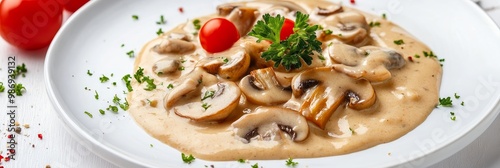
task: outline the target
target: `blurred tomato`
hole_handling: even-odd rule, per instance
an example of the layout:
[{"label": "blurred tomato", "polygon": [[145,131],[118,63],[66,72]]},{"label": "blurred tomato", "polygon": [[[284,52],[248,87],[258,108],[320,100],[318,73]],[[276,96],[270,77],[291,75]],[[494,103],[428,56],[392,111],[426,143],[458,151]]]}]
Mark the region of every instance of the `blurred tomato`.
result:
[{"label": "blurred tomato", "polygon": [[62,6],[55,0],[2,0],[0,3],[0,35],[9,43],[14,46],[24,49],[39,49],[48,46],[61,26],[63,17],[62,16]]},{"label": "blurred tomato", "polygon": [[71,12],[74,12],[84,5],[86,3],[90,1],[88,0],[57,0],[65,7],[63,8]]}]

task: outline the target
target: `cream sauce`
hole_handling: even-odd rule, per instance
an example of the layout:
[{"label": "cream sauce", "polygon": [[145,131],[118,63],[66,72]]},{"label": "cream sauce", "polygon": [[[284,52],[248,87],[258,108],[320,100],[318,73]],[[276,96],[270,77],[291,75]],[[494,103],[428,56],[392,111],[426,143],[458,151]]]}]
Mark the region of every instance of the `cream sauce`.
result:
[{"label": "cream sauce", "polygon": [[[349,8],[343,7],[344,12],[355,11],[363,14],[366,18],[367,23],[374,22],[380,22],[380,26],[369,28],[366,45],[387,47],[401,53],[407,63],[403,67],[390,70],[391,78],[382,82],[371,82],[377,97],[375,104],[368,109],[356,110],[348,108],[344,102],[332,115],[326,125],[324,130],[309,122],[309,135],[304,141],[296,142],[286,138],[280,140],[243,142],[235,134],[231,125],[236,120],[246,113],[252,113],[258,106],[249,102],[242,96],[236,109],[224,120],[218,123],[193,121],[176,115],[172,109],[164,108],[164,98],[171,89],[166,88],[170,84],[177,86],[181,81],[177,78],[187,75],[197,66],[198,60],[202,59],[224,57],[230,58],[232,51],[215,54],[208,54],[201,47],[198,41],[198,37],[192,34],[195,30],[190,21],[180,26],[160,37],[146,44],[136,60],[134,72],[140,67],[144,68],[144,74],[153,78],[158,88],[153,91],[144,91],[145,84],[139,84],[136,80],[132,81],[134,91],[129,93],[128,98],[130,105],[129,112],[138,124],[153,137],[185,153],[193,154],[195,157],[210,160],[267,159],[306,158],[337,155],[355,152],[395,140],[409,132],[422,123],[432,111],[437,103],[442,70],[438,61],[434,58],[429,58],[422,55],[423,50],[429,52],[429,48],[391,22],[381,18]],[[158,54],[153,48],[177,33],[186,34],[188,39],[192,39],[196,48],[191,54]],[[324,17],[313,14],[318,10],[317,6],[327,6],[336,5],[329,2],[285,2],[287,6],[300,7],[311,15],[311,24],[327,24],[321,21]],[[158,76],[152,69],[156,62],[166,58],[180,61],[185,70],[170,74]],[[264,49],[266,45],[254,43],[256,38],[244,37],[234,45],[236,48],[247,45],[262,46],[253,48],[252,58]],[[277,3],[269,3],[251,2],[245,5],[252,7],[258,7],[261,11],[270,7],[277,8]],[[325,49],[323,55],[328,58],[327,43],[334,41],[343,41],[339,37],[322,38]],[[330,58],[325,61],[314,64],[318,66],[330,65],[334,63]],[[199,18],[202,24],[208,19],[217,16],[213,15]],[[395,45],[394,40],[403,39],[404,45]],[[159,102],[154,107],[147,103],[152,101]],[[420,58],[413,57],[413,61],[409,60],[408,56],[413,56],[419,54]],[[255,62],[250,69],[256,69]],[[277,107],[284,107],[280,103]],[[281,81],[287,79],[277,79]]]}]

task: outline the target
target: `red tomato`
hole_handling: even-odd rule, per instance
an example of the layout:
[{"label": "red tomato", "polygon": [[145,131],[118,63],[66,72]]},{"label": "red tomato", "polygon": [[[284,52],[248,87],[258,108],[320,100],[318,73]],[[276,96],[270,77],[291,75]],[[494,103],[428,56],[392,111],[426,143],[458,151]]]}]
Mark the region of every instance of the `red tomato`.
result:
[{"label": "red tomato", "polygon": [[290,35],[294,33],[293,30],[295,24],[294,21],[293,21],[289,19],[285,19],[284,23],[280,32],[280,40],[286,40]]},{"label": "red tomato", "polygon": [[0,3],[0,35],[9,43],[14,46],[24,49],[39,49],[48,46],[61,26],[63,17],[62,16],[62,6],[56,1],[24,0],[2,0]]},{"label": "red tomato", "polygon": [[90,1],[88,0],[58,0],[64,7],[64,9],[68,10],[70,12],[74,12],[84,5],[86,3]]},{"label": "red tomato", "polygon": [[201,28],[199,33],[199,37],[201,45],[207,52],[214,53],[223,51],[229,49],[240,37],[239,33],[237,29],[233,23],[226,19],[222,18],[214,18],[207,21]]}]

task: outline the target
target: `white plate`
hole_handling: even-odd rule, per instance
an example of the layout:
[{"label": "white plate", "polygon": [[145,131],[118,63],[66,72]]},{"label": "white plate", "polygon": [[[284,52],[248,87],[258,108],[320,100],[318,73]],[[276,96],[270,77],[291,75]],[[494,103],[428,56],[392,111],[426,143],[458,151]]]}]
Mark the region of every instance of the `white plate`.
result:
[{"label": "white plate", "polygon": [[[127,113],[122,111],[117,114],[108,113],[102,117],[97,109],[105,109],[116,93],[123,98],[124,87],[120,79],[123,75],[132,73],[133,59],[125,55],[130,49],[139,52],[143,44],[156,37],[156,31],[160,28],[167,30],[191,18],[215,12],[215,7],[220,1],[118,1],[92,1],[70,18],[53,41],[46,56],[45,75],[47,90],[54,106],[61,119],[78,140],[96,154],[115,164],[125,167],[180,167],[189,165],[183,163],[179,152],[149,136],[133,120]],[[500,94],[500,70],[498,53],[500,53],[500,31],[485,13],[468,0],[450,1],[418,0],[379,0],[375,2],[370,0],[357,0],[355,7],[377,14],[387,13],[389,19],[400,25],[429,46],[441,58],[445,58],[444,67],[444,75],[441,87],[441,97],[450,96],[457,92],[461,97],[453,108],[436,108],[423,124],[398,140],[355,153],[339,156],[308,159],[294,159],[299,162],[298,167],[387,167],[393,166],[422,167],[433,164],[451,155],[466,146],[482,133],[498,115]],[[190,167],[202,167],[213,164],[217,167],[247,167],[257,162],[264,167],[285,167],[285,160],[252,161],[248,164],[233,162],[213,162],[197,159]],[[109,83],[101,84],[97,78],[103,74],[109,77],[112,72],[114,76]],[[166,25],[155,25],[161,14],[168,20]],[[450,111],[454,111],[457,116],[457,121],[450,121]],[[94,90],[98,91],[100,99],[94,100]],[[90,111],[93,115],[92,120],[83,111]],[[131,15],[138,15],[140,20],[134,21]],[[179,6],[185,10],[182,15],[178,10]],[[87,70],[93,72],[93,76],[87,76]],[[112,81],[117,81],[118,86],[111,86]],[[465,103],[464,107],[458,105],[462,99]],[[85,87],[92,89],[88,92]],[[343,4],[349,4],[347,0]]]}]

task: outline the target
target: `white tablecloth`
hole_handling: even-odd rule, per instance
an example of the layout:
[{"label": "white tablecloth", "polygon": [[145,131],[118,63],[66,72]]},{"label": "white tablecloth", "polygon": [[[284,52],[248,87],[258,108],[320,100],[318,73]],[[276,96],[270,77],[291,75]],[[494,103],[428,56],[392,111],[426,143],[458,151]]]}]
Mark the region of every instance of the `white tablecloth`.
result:
[{"label": "white tablecloth", "polygon": [[[6,83],[7,79],[7,58],[10,56],[15,56],[18,63],[25,63],[29,71],[26,77],[18,79],[18,82],[23,83],[26,87],[28,91],[24,96],[16,98],[18,102],[18,112],[17,120],[21,125],[28,124],[30,128],[23,128],[21,135],[16,137],[18,142],[16,160],[12,160],[8,162],[3,161],[0,165],[9,168],[13,167],[20,168],[27,168],[44,167],[48,165],[52,167],[117,167],[90,152],[76,141],[72,137],[65,129],[63,124],[58,118],[48,98],[43,81],[44,77],[43,73],[45,49],[37,51],[21,51],[10,46],[0,38],[0,81]],[[432,167],[438,168],[443,167],[458,168],[481,167],[500,167],[500,115],[489,128],[476,140],[459,152],[449,158],[438,163]],[[7,102],[6,93],[0,94],[0,109],[2,109],[2,114],[0,114],[0,145],[1,155],[6,156],[7,127],[8,119],[5,108]],[[500,25],[500,0],[484,0],[482,3],[489,15]],[[42,134],[43,140],[39,139],[38,134]]]}]

